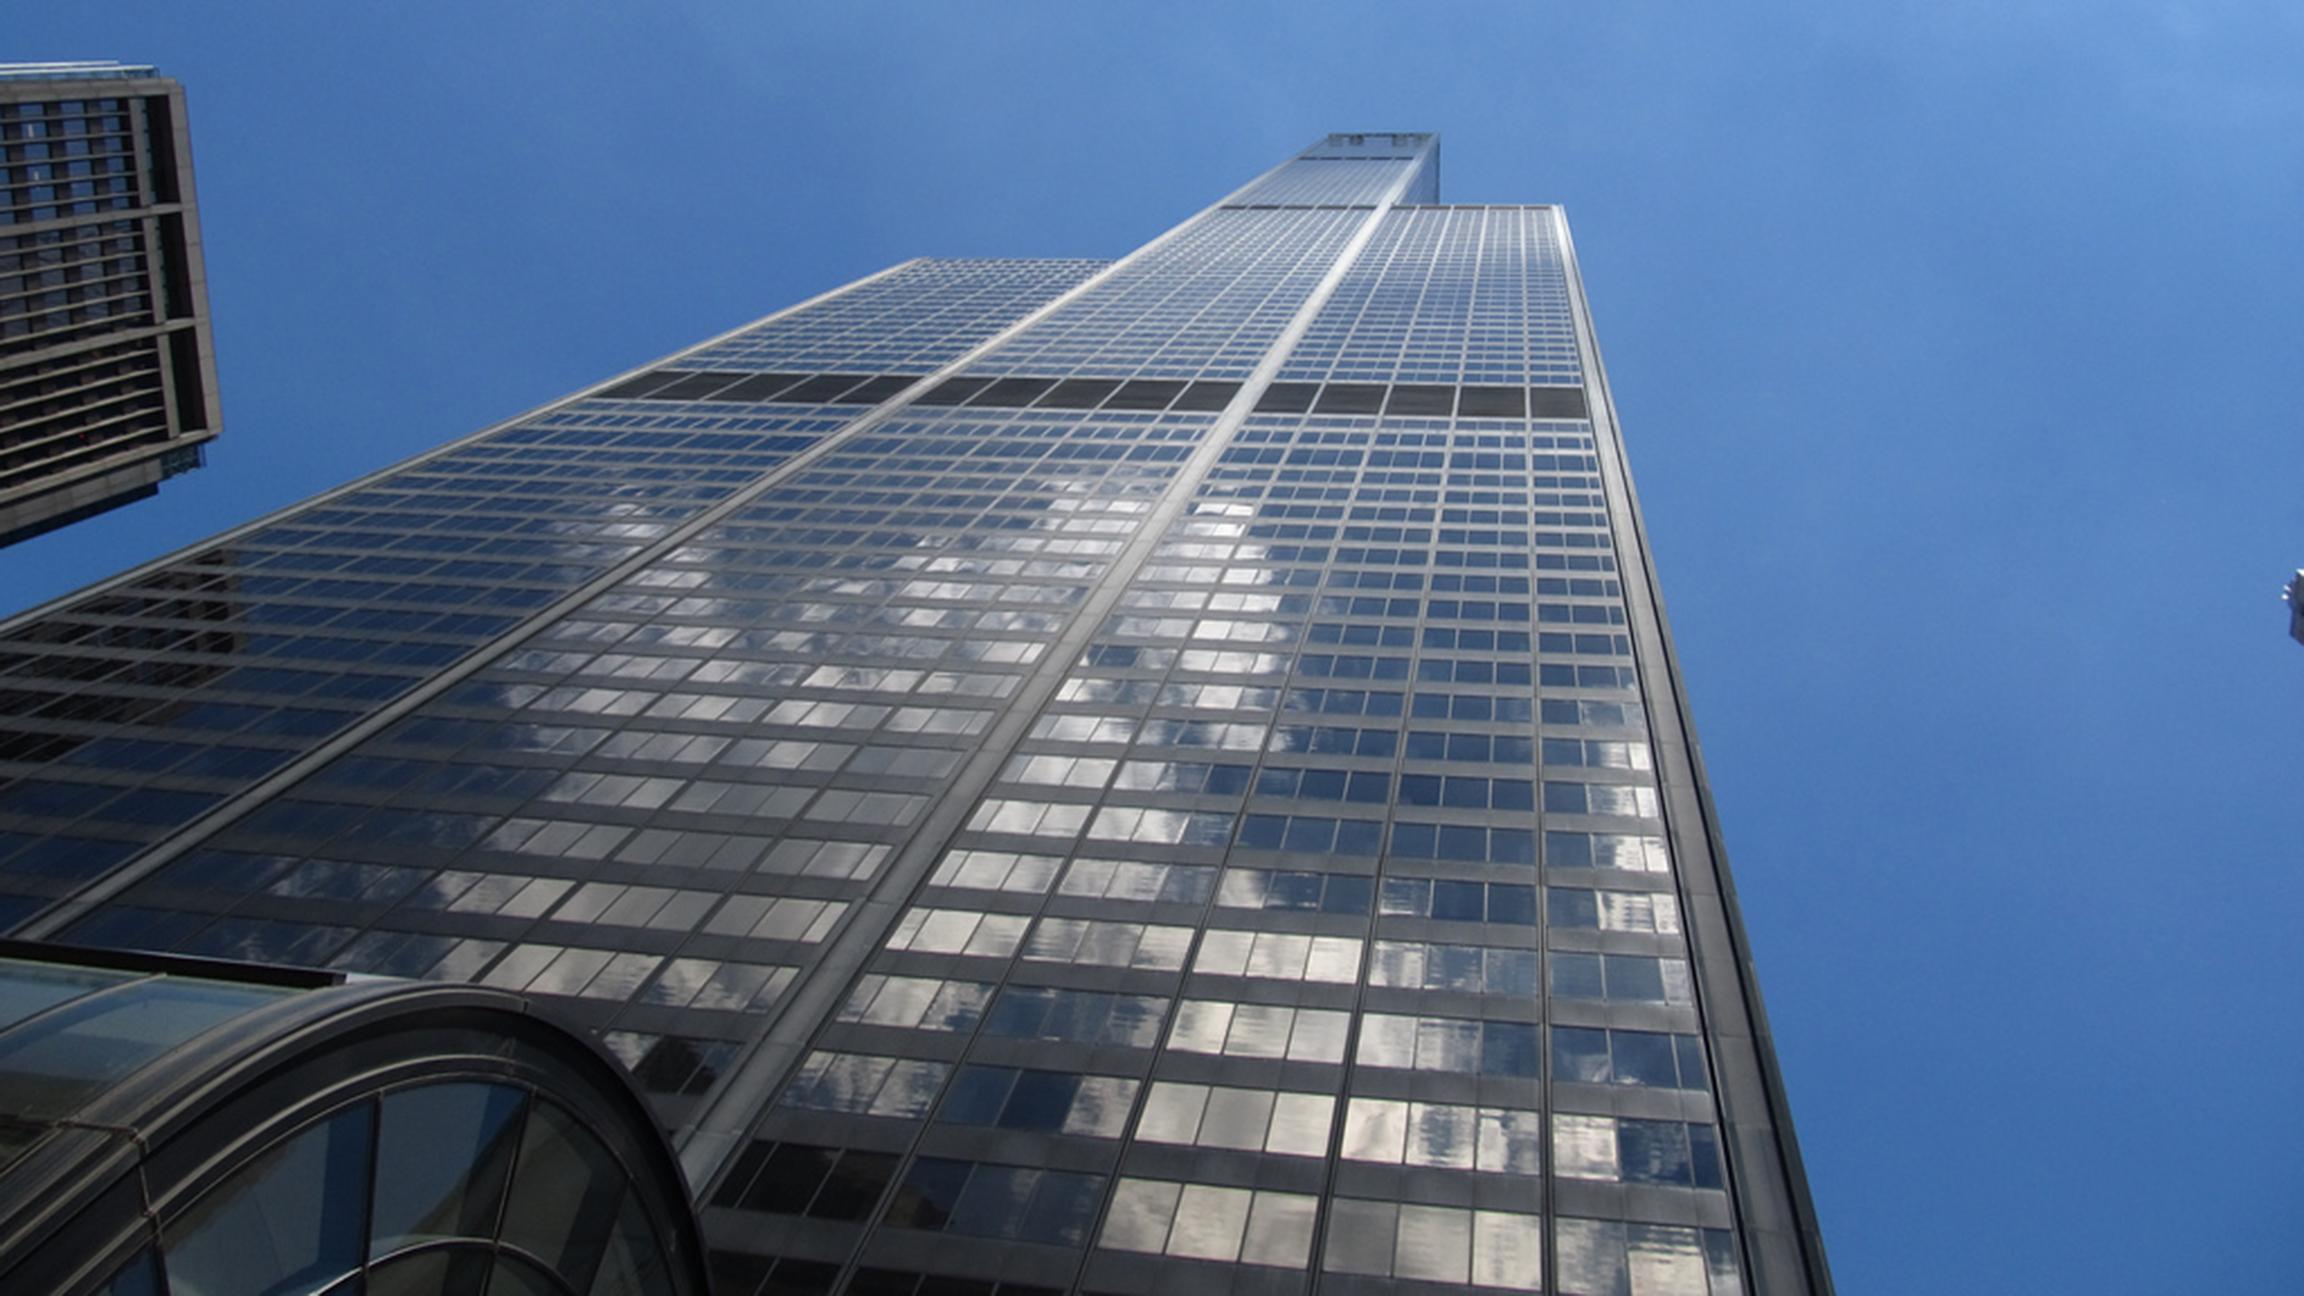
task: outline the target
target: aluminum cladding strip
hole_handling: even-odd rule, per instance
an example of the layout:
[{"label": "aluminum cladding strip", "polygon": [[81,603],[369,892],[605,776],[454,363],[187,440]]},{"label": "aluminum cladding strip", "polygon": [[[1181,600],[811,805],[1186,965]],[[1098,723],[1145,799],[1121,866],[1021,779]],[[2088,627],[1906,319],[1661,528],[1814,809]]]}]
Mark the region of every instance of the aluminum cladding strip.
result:
[{"label": "aluminum cladding strip", "polygon": [[1655,570],[1564,213],[1555,213],[1593,426],[1634,651],[1656,756],[1655,763],[1698,1009],[1722,1128],[1725,1164],[1740,1228],[1747,1288],[1758,1296],[1831,1296],[1833,1288],[1771,1041],[1675,652],[1672,647]]}]

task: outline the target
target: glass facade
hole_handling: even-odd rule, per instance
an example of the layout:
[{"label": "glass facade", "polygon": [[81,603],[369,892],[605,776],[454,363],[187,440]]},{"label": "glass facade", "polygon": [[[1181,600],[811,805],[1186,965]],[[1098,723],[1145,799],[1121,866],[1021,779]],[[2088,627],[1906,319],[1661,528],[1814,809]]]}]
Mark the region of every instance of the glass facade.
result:
[{"label": "glass facade", "polygon": [[1829,1291],[1562,218],[1553,207],[1439,207],[1434,137],[1335,135],[1117,262],[912,262],[0,627],[0,887],[20,936],[495,985],[551,998],[628,1063],[684,1149],[725,1293],[1385,1292],[1429,1286],[1666,1296]]},{"label": "glass facade", "polygon": [[[0,1288],[65,1296],[503,1292],[600,1296],[706,1296],[706,1265],[694,1217],[671,1150],[613,1061],[590,1043],[538,1018],[520,996],[412,981],[343,985],[327,973],[0,942],[0,1222]],[[15,957],[30,950],[80,960],[68,963]]]}]

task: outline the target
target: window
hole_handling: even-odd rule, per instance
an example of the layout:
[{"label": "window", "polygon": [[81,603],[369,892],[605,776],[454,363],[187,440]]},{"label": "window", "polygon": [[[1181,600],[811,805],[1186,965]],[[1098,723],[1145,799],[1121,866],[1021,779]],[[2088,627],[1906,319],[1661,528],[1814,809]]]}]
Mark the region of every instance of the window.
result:
[{"label": "window", "polygon": [[1703,1090],[1709,1088],[1700,1042],[1696,1036],[1655,1032],[1557,1026],[1552,1029],[1552,1078],[1557,1081]]},{"label": "window", "polygon": [[862,978],[835,1018],[840,1022],[948,1032],[964,1032],[974,1028],[991,997],[992,987],[986,983],[900,976],[868,975]]},{"label": "window", "polygon": [[1531,1077],[1538,1073],[1538,1027],[1530,1023],[1364,1013],[1356,1060],[1362,1065],[1427,1071]]},{"label": "window", "polygon": [[952,1067],[939,1062],[815,1050],[807,1056],[781,1099],[782,1105],[801,1109],[895,1117],[924,1116]]},{"label": "window", "polygon": [[1555,928],[1632,932],[1646,934],[1678,935],[1682,930],[1677,899],[1669,894],[1557,888],[1547,890],[1547,921]]},{"label": "window", "polygon": [[1232,1263],[1302,1269],[1308,1262],[1318,1199],[1314,1196],[1125,1177],[1118,1183],[1098,1245],[1110,1249]]},{"label": "window", "polygon": [[1495,828],[1457,824],[1425,824],[1402,821],[1393,824],[1392,853],[1398,857],[1478,863],[1532,864],[1536,863],[1535,835],[1531,829]]},{"label": "window", "polygon": [[998,958],[1013,956],[1031,920],[1025,916],[917,906],[905,911],[884,944],[888,950],[944,954],[964,954]]},{"label": "window", "polygon": [[1184,1000],[1179,1004],[1176,1020],[1168,1038],[1169,1047],[1184,1051],[1238,1057],[1251,1057],[1333,1063],[1342,1061],[1349,1012],[1208,1000]]},{"label": "window", "polygon": [[1370,985],[1525,997],[1537,993],[1537,954],[1535,950],[1479,946],[1392,941],[1378,941],[1367,978]]},{"label": "window", "polygon": [[1152,1047],[1169,1001],[1161,997],[1011,985],[1002,989],[984,1025],[985,1033],[992,1036],[1143,1048]]},{"label": "window", "polygon": [[1181,969],[1193,933],[1190,927],[1050,917],[1041,919],[1021,953],[1024,960],[1080,965],[1126,967],[1165,971]]},{"label": "window", "polygon": [[665,963],[654,981],[636,998],[637,1002],[679,1007],[736,1011],[747,1011],[765,1007],[774,1002],[794,980],[798,970],[786,966],[675,957]]},{"label": "window", "polygon": [[1656,791],[1652,787],[1618,784],[1595,784],[1546,780],[1543,785],[1543,807],[1547,812],[1558,813],[1637,817],[1655,817],[1660,813]]},{"label": "window", "polygon": [[1338,1198],[1332,1202],[1323,1267],[1326,1271],[1481,1287],[1535,1291],[1542,1289],[1542,1218],[1536,1215]]},{"label": "window", "polygon": [[1687,962],[1681,960],[1629,955],[1554,952],[1550,957],[1550,990],[1554,996],[1623,1002],[1665,1003],[1681,1006],[1693,1002]]},{"label": "window", "polygon": [[1104,1182],[1103,1176],[929,1157],[917,1157],[882,1218],[889,1226],[1049,1245],[1079,1245],[1085,1241]]},{"label": "window", "polygon": [[1363,941],[1349,937],[1211,929],[1205,932],[1191,970],[1196,974],[1256,977],[1282,980],[1350,984],[1357,982]]},{"label": "window", "polygon": [[1724,1187],[1717,1136],[1712,1126],[1667,1120],[1648,1120],[1586,1115],[1554,1114],[1552,1125],[1554,1166],[1560,1176],[1604,1181],[1704,1188]]},{"label": "window", "polygon": [[1206,903],[1217,870],[1208,866],[1097,859],[1075,859],[1057,890],[1064,895],[1135,901],[1196,905]]},{"label": "window", "polygon": [[1386,877],[1380,892],[1380,911],[1384,916],[1427,917],[1438,920],[1533,926],[1536,921],[1535,888],[1529,885]]},{"label": "window", "polygon": [[1411,1166],[1473,1170],[1490,1173],[1532,1175],[1541,1172],[1542,1125],[1539,1113],[1524,1110],[1354,1097],[1347,1111],[1343,1150],[1344,1159]]},{"label": "window", "polygon": [[1044,894],[1063,864],[1061,857],[980,850],[955,850],[947,853],[929,880],[931,885],[1005,891],[1027,894]]},{"label": "window", "polygon": [[1672,861],[1661,836],[1567,831],[1546,831],[1544,835],[1545,861],[1549,868],[1594,868],[1656,873],[1670,873]]},{"label": "window", "polygon": [[939,1119],[950,1123],[1114,1139],[1122,1132],[1139,1084],[1134,1079],[981,1065],[962,1066],[944,1103]]},{"label": "window", "polygon": [[1161,1081],[1155,1081],[1135,1130],[1140,1141],[1224,1148],[1281,1155],[1319,1157],[1326,1154],[1334,1103],[1332,1096]]},{"label": "window", "polygon": [[709,934],[811,943],[823,941],[846,913],[846,902],[737,894],[727,899],[702,927]]},{"label": "window", "polygon": [[813,1218],[847,1221],[866,1220],[896,1170],[899,1158],[893,1154],[801,1144],[755,1141],[739,1158],[732,1172],[712,1198],[712,1205],[773,1214],[801,1215]]},{"label": "window", "polygon": [[1557,1265],[1556,1289],[1561,1296],[1739,1296],[1744,1290],[1733,1235],[1728,1231],[1569,1218],[1555,1221]]},{"label": "window", "polygon": [[1375,881],[1370,877],[1302,871],[1280,871],[1236,868],[1226,870],[1216,898],[1218,907],[1354,914],[1367,913]]},{"label": "window", "polygon": [[[263,1292],[307,1288],[358,1268],[366,1226],[362,1207],[368,1182],[375,1108],[363,1103],[305,1130],[265,1153],[208,1194],[169,1228],[165,1242],[170,1275],[177,1284],[194,1290]],[[250,1246],[251,1239],[263,1239],[267,1245]]]},{"label": "window", "polygon": [[1380,821],[1297,815],[1252,814],[1242,817],[1237,845],[1242,849],[1371,856],[1378,854],[1382,825]]}]

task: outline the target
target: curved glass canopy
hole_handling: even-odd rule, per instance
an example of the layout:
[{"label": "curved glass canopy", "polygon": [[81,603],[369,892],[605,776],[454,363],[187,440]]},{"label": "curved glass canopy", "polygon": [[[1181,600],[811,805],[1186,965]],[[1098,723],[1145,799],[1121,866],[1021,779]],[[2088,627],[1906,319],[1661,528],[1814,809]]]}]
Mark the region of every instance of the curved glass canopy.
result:
[{"label": "curved glass canopy", "polygon": [[0,956],[0,1289],[105,1296],[704,1296],[707,1284],[685,1186],[646,1109],[613,1062],[582,1038],[543,1021],[517,996],[474,988],[379,982],[345,986],[268,971],[245,983],[205,965],[85,966]]}]

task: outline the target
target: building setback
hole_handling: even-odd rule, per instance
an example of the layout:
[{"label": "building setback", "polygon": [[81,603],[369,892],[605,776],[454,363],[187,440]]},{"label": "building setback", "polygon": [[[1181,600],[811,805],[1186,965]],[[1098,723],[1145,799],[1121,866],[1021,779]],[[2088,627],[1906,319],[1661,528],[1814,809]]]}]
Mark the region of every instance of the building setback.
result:
[{"label": "building setback", "polygon": [[721,1291],[911,1296],[1298,1292],[1827,1293],[1828,1278],[1564,221],[1555,207],[1440,205],[1436,137],[1334,134],[1119,261],[910,261],[0,625],[0,912],[20,937],[489,984],[547,998],[625,1059],[654,1100],[701,1197]]},{"label": "building setback", "polygon": [[108,63],[0,64],[0,547],[158,493],[158,482],[202,463],[202,448],[221,428],[182,89],[150,68]]}]

